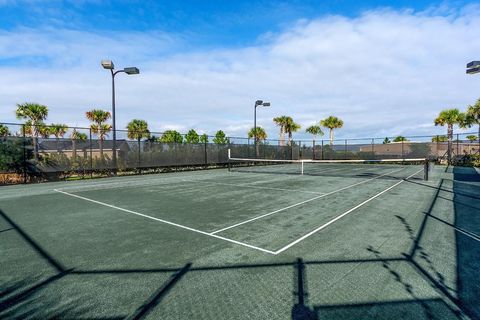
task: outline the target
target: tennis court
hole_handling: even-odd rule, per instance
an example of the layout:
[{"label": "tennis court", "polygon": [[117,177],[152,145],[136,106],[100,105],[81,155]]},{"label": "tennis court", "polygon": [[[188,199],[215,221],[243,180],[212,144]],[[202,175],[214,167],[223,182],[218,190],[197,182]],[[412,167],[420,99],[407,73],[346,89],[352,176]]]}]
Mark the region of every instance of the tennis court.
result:
[{"label": "tennis court", "polygon": [[0,316],[24,318],[40,318],[155,319],[357,319],[363,318],[432,319],[480,318],[480,289],[476,276],[480,263],[480,175],[472,168],[433,166],[429,168],[419,162],[389,163],[286,163],[234,166],[230,170],[218,169],[3,187],[0,194],[0,233],[2,254]]}]

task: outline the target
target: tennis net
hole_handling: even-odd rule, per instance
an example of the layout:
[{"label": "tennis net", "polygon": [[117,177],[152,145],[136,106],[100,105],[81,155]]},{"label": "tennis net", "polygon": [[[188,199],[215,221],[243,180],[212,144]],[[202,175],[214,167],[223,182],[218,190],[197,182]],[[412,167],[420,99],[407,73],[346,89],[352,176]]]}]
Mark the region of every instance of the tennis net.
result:
[{"label": "tennis net", "polygon": [[234,172],[273,174],[307,175],[316,176],[355,177],[370,177],[383,176],[397,179],[405,178],[410,176],[418,178],[421,177],[425,180],[428,180],[430,165],[428,159],[421,158],[417,159],[386,159],[364,160],[292,160],[237,158],[229,156],[228,161],[229,167],[229,171]]}]

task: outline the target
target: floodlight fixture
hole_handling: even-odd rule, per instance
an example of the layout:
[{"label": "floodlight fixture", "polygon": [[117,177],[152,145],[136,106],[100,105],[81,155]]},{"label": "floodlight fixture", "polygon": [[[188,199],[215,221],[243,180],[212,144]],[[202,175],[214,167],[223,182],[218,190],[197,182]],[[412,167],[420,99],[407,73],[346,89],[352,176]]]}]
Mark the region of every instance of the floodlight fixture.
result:
[{"label": "floodlight fixture", "polygon": [[257,142],[257,134],[256,117],[256,108],[259,106],[269,107],[270,106],[270,102],[265,102],[262,100],[257,100],[255,101],[254,110],[254,137],[255,153],[256,157],[258,157]]},{"label": "floodlight fixture", "polygon": [[480,67],[475,67],[477,68],[471,68],[466,70],[466,73],[469,74],[475,74],[480,72]]},{"label": "floodlight fixture", "polygon": [[130,75],[139,74],[140,72],[138,68],[136,67],[126,67],[128,68],[124,68],[123,70],[126,74]]},{"label": "floodlight fixture", "polygon": [[480,61],[473,61],[469,62],[466,66],[468,68],[476,68],[480,67]]},{"label": "floodlight fixture", "polygon": [[103,60],[102,59],[101,64],[105,70],[106,69],[112,70],[114,69],[114,65],[112,61],[113,60]]}]

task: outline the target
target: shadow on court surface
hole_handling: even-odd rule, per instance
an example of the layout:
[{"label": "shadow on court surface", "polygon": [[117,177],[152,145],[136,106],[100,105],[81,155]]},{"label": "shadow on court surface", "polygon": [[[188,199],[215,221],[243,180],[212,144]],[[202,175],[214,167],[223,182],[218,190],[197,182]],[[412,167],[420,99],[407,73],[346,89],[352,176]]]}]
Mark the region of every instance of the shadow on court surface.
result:
[{"label": "shadow on court surface", "polygon": [[[433,210],[442,193],[451,191],[444,186],[445,181],[441,180],[420,225],[417,232],[404,218],[397,216],[399,222],[412,241],[411,248],[402,257],[382,258],[384,253],[371,246],[364,249],[375,257],[368,259],[322,260],[312,261],[299,258],[294,261],[281,263],[218,265],[216,266],[196,266],[190,263],[174,268],[144,269],[88,269],[65,265],[57,259],[1,209],[0,216],[7,227],[3,229],[0,238],[9,232],[16,232],[23,240],[49,267],[52,272],[40,279],[26,278],[13,283],[1,283],[0,304],[0,318],[41,318],[47,309],[49,318],[81,318],[89,308],[81,299],[74,296],[61,305],[47,295],[41,294],[49,287],[74,276],[79,283],[86,277],[107,277],[112,275],[125,276],[134,274],[164,274],[169,275],[166,280],[155,285],[157,289],[151,291],[150,295],[129,312],[112,315],[95,317],[95,319],[141,319],[146,318],[153,313],[162,314],[162,304],[177,287],[188,282],[187,275],[198,273],[215,273],[224,270],[239,272],[251,269],[271,271],[280,268],[291,269],[292,284],[289,293],[293,299],[289,308],[292,314],[284,316],[295,320],[375,318],[380,319],[454,319],[464,315],[476,319],[480,318],[480,292],[478,288],[478,271],[480,267],[480,242],[475,238],[480,232],[480,210],[461,203],[468,203],[468,194],[480,194],[480,185],[465,186],[464,181],[475,181],[465,177],[475,174],[467,168],[454,168],[453,199],[455,214],[453,225],[441,217],[436,216]],[[391,301],[378,301],[338,304],[323,304],[311,301],[310,290],[322,292],[325,288],[313,288],[309,271],[320,266],[330,266],[334,268],[341,265],[355,266],[373,264],[380,266],[391,279],[408,295],[410,299]],[[455,228],[454,237],[456,248],[456,267],[457,287],[451,288],[446,282],[435,256],[427,249],[428,245],[425,241],[431,222]],[[417,296],[416,283],[396,270],[394,265],[399,263],[407,266],[438,292],[440,298],[422,298]],[[234,301],[239,304],[252,303],[252,301]],[[218,319],[228,318],[223,314],[218,314]],[[456,181],[457,174],[461,175],[461,182]],[[226,284],[218,283],[219,288]],[[201,309],[209,306],[196,306]],[[251,308],[259,307],[252,304]]]}]

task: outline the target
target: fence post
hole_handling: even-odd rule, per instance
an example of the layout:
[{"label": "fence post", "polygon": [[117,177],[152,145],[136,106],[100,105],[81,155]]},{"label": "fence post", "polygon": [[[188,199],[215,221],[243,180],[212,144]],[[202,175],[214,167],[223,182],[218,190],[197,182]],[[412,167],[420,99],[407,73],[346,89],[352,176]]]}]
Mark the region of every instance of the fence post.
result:
[{"label": "fence post", "polygon": [[209,167],[208,166],[207,150],[207,140],[205,140],[204,143],[204,160],[205,168]]},{"label": "fence post", "polygon": [[141,143],[140,139],[136,139],[138,140],[138,170],[141,175]]},{"label": "fence post", "polygon": [[401,142],[401,146],[402,160],[404,159],[404,141],[402,140]]},{"label": "fence post", "polygon": [[373,159],[377,158],[375,157],[374,144],[374,138],[372,138],[371,143],[371,147],[372,155]]},{"label": "fence post", "polygon": [[315,140],[313,140],[312,145],[313,145],[312,160],[315,160]]},{"label": "fence post", "polygon": [[22,124],[22,128],[23,146],[23,183],[26,184],[27,182],[27,158],[26,145],[26,141],[25,126],[26,125]]},{"label": "fence post", "polygon": [[322,140],[321,147],[321,159],[324,160],[324,140]]},{"label": "fence post", "polygon": [[93,177],[93,158],[92,141],[92,131],[90,127],[89,132],[89,140],[90,158],[90,175],[92,179]]},{"label": "fence post", "polygon": [[346,161],[347,159],[347,139],[345,139],[345,144],[344,157]]},{"label": "fence post", "polygon": [[456,147],[457,151],[456,154],[457,158],[458,158],[460,154],[459,151],[459,134],[457,134],[456,137]]}]

